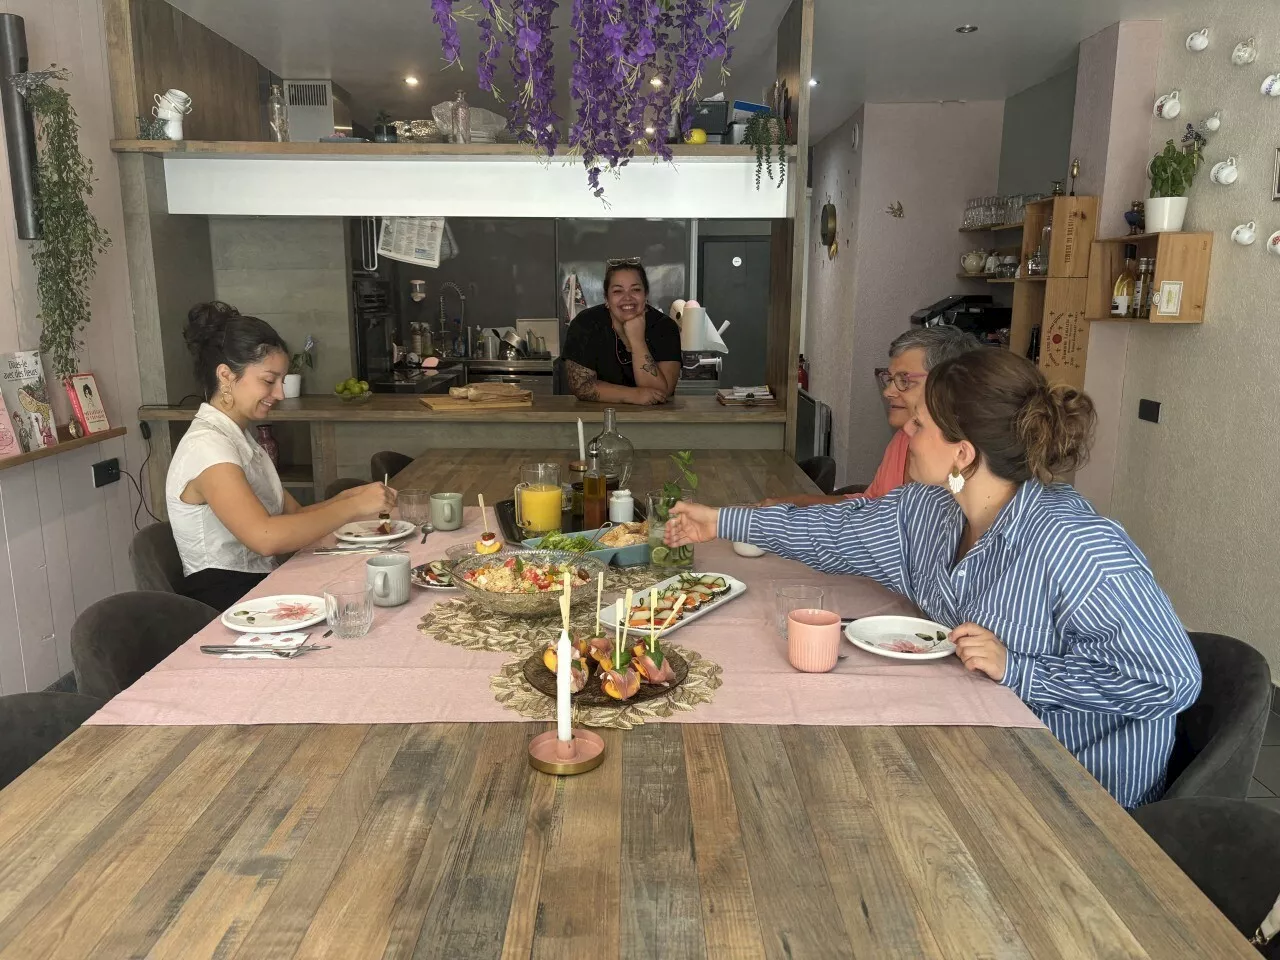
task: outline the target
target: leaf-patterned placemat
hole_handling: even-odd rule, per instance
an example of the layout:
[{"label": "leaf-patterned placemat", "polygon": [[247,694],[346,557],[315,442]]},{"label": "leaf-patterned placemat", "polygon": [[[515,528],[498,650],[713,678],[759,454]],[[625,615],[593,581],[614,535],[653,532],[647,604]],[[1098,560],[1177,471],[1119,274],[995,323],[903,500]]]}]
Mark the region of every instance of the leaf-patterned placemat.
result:
[{"label": "leaf-patterned placemat", "polygon": [[[594,727],[628,729],[651,720],[669,717],[678,712],[686,712],[712,700],[716,689],[722,685],[720,665],[686,648],[664,642],[665,647],[685,658],[689,665],[688,674],[684,682],[663,696],[639,703],[622,702],[604,707],[574,708],[574,723]],[[555,700],[532,687],[524,675],[526,653],[507,661],[499,674],[491,678],[491,687],[499,703],[527,718],[537,720],[553,720],[555,716]]]}]

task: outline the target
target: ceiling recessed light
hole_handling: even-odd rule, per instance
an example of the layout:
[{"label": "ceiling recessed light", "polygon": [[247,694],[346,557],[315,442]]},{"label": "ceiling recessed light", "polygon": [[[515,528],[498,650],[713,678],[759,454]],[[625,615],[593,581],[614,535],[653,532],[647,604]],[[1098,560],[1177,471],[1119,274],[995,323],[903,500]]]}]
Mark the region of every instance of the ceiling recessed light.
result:
[{"label": "ceiling recessed light", "polygon": [[816,78],[812,77],[808,81],[808,85],[811,87],[815,87],[819,85],[820,81]]},{"label": "ceiling recessed light", "polygon": [[403,78],[406,85],[413,86],[417,86],[419,83],[419,79],[415,76],[410,75]]},{"label": "ceiling recessed light", "polygon": [[971,24],[965,24],[955,28],[956,32],[962,34],[968,34],[977,32],[978,26]]},{"label": "ceiling recessed light", "polygon": [[660,88],[663,86],[663,82],[662,78],[656,76],[651,78],[649,82],[652,87],[656,88]]}]

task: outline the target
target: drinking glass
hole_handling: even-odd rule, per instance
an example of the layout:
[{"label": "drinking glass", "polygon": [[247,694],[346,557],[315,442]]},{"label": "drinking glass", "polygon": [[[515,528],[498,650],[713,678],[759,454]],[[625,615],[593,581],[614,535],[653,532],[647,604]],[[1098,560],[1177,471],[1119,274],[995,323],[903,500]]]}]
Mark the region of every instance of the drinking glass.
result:
[{"label": "drinking glass", "polygon": [[676,548],[667,547],[664,542],[665,527],[671,510],[677,502],[693,502],[693,495],[691,491],[682,489],[678,497],[663,490],[651,491],[647,496],[649,543],[651,551],[651,563],[657,567],[680,568],[689,568],[693,566],[694,554],[694,546],[690,544]]},{"label": "drinking glass", "polygon": [[397,498],[397,505],[402,519],[417,526],[424,522],[430,520],[430,503],[431,495],[429,491],[418,489],[399,491]]},{"label": "drinking glass", "polygon": [[324,591],[324,597],[328,624],[338,638],[351,639],[366,636],[373,622],[373,604],[372,591],[365,580],[346,580],[329,584]]},{"label": "drinking glass", "polygon": [[516,523],[533,538],[560,531],[562,526],[561,513],[563,496],[561,487],[559,463],[533,463],[520,466],[520,480],[514,489]]},{"label": "drinking glass", "polygon": [[776,627],[779,636],[785,641],[788,636],[788,617],[794,610],[824,610],[824,591],[820,588],[808,585],[795,584],[779,585],[775,593]]}]

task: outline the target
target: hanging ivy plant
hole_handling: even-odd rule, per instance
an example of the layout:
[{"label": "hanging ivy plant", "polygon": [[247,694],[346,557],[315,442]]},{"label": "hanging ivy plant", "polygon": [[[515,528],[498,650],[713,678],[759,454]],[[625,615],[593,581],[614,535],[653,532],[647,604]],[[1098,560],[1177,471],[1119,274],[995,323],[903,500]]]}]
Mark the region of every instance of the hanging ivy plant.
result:
[{"label": "hanging ivy plant", "polygon": [[786,170],[787,139],[785,131],[785,123],[771,110],[755,113],[748,123],[744,136],[744,143],[755,146],[757,163],[756,170],[756,188],[760,189],[762,181],[762,170],[766,172],[769,179],[773,180],[774,147],[776,148],[779,171],[776,187],[780,188],[784,185]]},{"label": "hanging ivy plant", "polygon": [[89,210],[86,199],[93,195],[93,164],[81,154],[78,141],[79,125],[68,92],[53,81],[66,82],[68,74],[54,65],[50,70],[18,74],[8,79],[23,95],[37,122],[36,207],[41,230],[40,239],[31,242],[31,255],[37,274],[37,296],[42,330],[40,348],[51,359],[54,375],[59,379],[77,373],[81,333],[91,317],[89,289],[96,271],[96,260],[108,247],[111,239]]},{"label": "hanging ivy plant", "polygon": [[[570,22],[573,34],[570,91],[576,109],[567,135],[571,151],[582,155],[590,188],[597,197],[603,196],[600,174],[626,165],[639,151],[673,159],[666,133],[676,124],[682,140],[688,135],[706,63],[720,60],[722,76],[726,76],[733,49],[729,40],[739,24],[746,0],[572,0]],[[502,99],[492,80],[505,47],[517,88],[506,104],[510,129],[520,140],[552,155],[560,143],[560,118],[551,107],[556,93],[552,30],[558,0],[479,0],[481,15],[477,22],[481,46],[477,68],[480,88]],[[456,22],[466,11],[454,11],[455,0],[432,0],[433,19],[441,31],[445,62],[460,65],[461,44]]]}]

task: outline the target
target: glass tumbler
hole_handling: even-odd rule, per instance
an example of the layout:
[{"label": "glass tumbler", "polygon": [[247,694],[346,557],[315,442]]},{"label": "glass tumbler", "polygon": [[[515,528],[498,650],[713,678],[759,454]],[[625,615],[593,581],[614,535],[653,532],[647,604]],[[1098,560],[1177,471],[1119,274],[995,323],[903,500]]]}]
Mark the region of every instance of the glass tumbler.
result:
[{"label": "glass tumbler", "polygon": [[347,580],[329,584],[323,591],[328,622],[336,637],[351,639],[364,637],[372,627],[374,606],[371,590],[365,580]]},{"label": "glass tumbler", "polygon": [[776,629],[781,639],[786,640],[788,636],[788,617],[794,611],[803,609],[824,610],[824,591],[820,588],[807,585],[787,584],[776,587],[775,595]]},{"label": "glass tumbler", "polygon": [[417,526],[430,519],[430,511],[431,493],[425,490],[417,489],[411,489],[398,492],[397,505],[401,519]]}]

